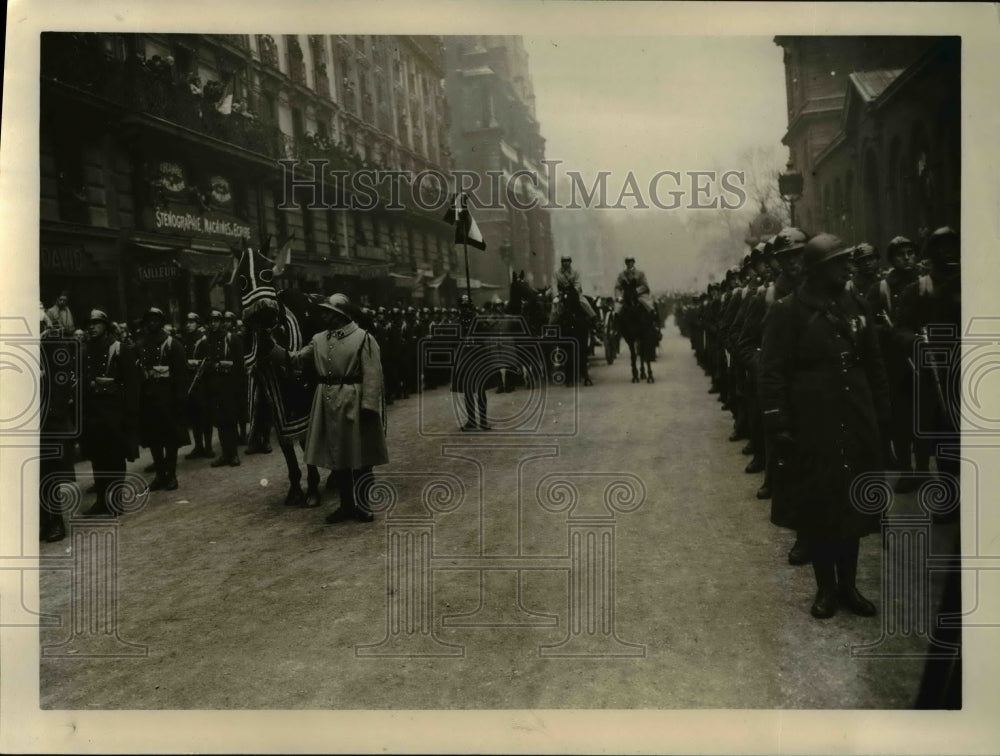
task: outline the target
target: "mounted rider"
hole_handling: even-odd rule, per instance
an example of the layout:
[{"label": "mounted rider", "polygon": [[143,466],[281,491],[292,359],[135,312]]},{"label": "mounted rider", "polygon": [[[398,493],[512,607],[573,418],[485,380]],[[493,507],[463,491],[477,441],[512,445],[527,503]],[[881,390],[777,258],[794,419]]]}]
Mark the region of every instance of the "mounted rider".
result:
[{"label": "mounted rider", "polygon": [[656,315],[653,302],[650,295],[650,290],[645,273],[635,268],[635,257],[626,257],[625,262],[626,268],[618,276],[615,286],[615,314],[620,315],[622,308],[622,300],[627,292],[634,292],[638,300],[645,308],[652,319]]},{"label": "mounted rider", "polygon": [[575,291],[581,308],[596,329],[600,328],[601,324],[589,301],[583,294],[579,273],[572,268],[572,258],[568,256],[561,256],[561,267],[556,273],[552,292],[554,298],[559,297],[554,303],[550,318],[550,324],[556,323],[561,315],[563,302],[570,291]]}]

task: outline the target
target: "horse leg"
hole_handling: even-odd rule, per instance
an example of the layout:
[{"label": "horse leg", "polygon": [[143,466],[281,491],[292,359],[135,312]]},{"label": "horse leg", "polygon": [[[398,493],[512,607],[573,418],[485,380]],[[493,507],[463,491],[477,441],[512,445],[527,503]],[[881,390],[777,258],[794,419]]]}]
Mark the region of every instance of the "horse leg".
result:
[{"label": "horse leg", "polygon": [[300,484],[301,480],[301,473],[293,442],[285,441],[278,441],[286,463],[290,485],[284,501],[285,506],[302,506],[306,500]]},{"label": "horse leg", "polygon": [[629,351],[632,376],[632,383],[639,383],[639,376],[636,363],[637,359],[637,348],[635,343],[631,339],[627,339],[626,341]]},{"label": "horse leg", "polygon": [[[309,508],[315,508],[320,506],[321,500],[319,489],[320,475],[318,468],[314,465],[307,463],[307,488],[302,506]],[[305,439],[300,439],[300,445],[305,453]]]}]

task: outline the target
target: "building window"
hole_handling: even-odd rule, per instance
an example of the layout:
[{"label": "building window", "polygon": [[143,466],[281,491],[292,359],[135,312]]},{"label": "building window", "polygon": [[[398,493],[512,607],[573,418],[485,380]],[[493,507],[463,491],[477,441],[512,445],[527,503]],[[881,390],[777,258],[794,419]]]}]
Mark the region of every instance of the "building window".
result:
[{"label": "building window", "polygon": [[303,207],[301,211],[306,254],[307,258],[315,257],[317,250],[315,228],[315,221],[310,209]]},{"label": "building window", "polygon": [[274,189],[272,192],[272,200],[275,211],[275,225],[277,233],[277,238],[283,241],[288,237],[288,222],[286,214],[287,211],[282,210],[278,207],[282,201],[282,190]]}]

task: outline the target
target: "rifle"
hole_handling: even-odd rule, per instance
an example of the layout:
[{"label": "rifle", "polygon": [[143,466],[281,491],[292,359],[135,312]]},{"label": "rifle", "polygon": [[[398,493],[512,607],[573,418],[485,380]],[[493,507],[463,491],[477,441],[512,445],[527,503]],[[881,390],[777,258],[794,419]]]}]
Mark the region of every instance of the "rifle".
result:
[{"label": "rifle", "polygon": [[[895,327],[886,309],[884,307],[880,313],[881,316],[889,327],[894,329]],[[913,371],[916,371],[916,368],[912,358],[907,356],[907,362]],[[924,331],[927,329],[923,329]]]},{"label": "rifle", "polygon": [[205,370],[207,362],[207,358],[203,358],[200,363],[198,367],[187,392],[189,396],[193,390],[195,385],[203,374]]},{"label": "rifle", "polygon": [[[939,405],[943,413],[948,413],[948,405],[946,402],[943,390],[937,368],[937,362],[933,359],[929,361],[935,387],[939,402]],[[920,329],[920,334],[926,341],[928,337],[928,331],[926,326]],[[913,365],[912,359],[909,364]]]}]

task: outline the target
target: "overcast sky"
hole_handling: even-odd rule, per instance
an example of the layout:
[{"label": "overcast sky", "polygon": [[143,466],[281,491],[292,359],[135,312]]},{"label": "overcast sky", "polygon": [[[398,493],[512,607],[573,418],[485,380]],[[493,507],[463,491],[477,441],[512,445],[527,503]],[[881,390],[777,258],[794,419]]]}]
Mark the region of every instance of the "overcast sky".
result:
[{"label": "overcast sky", "polygon": [[[536,114],[546,141],[546,158],[565,161],[559,170],[578,170],[592,181],[598,170],[611,171],[608,181],[609,203],[614,204],[629,172],[635,173],[642,193],[648,194],[649,179],[658,171],[749,170],[739,156],[752,149],[772,149],[779,170],[788,156],[780,141],[787,125],[784,70],[781,49],[769,37],[525,37],[536,98]],[[709,276],[717,276],[746,252],[742,230],[759,209],[750,201],[726,223],[718,217],[673,210],[608,211],[602,215],[616,225],[616,248],[606,251],[615,260],[626,250],[640,258],[654,288],[702,286]],[[670,203],[670,178],[661,183],[660,202]],[[679,187],[690,194],[690,185]]]},{"label": "overcast sky", "polygon": [[723,167],[741,168],[736,157],[750,147],[778,145],[787,123],[782,51],[770,37],[525,37],[536,97],[536,114],[547,142],[545,154],[583,172],[610,171],[623,177],[630,170],[647,178],[659,170],[702,170]]}]

